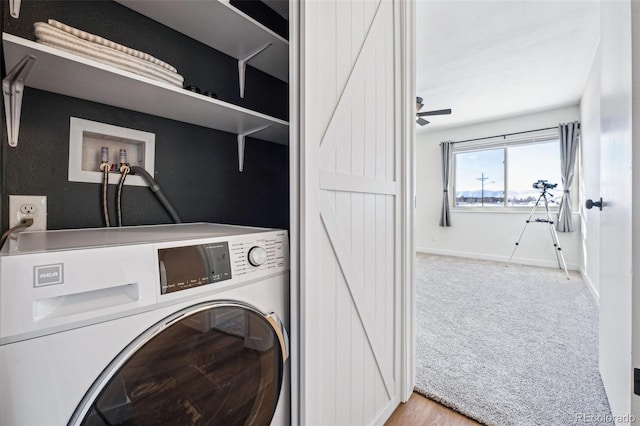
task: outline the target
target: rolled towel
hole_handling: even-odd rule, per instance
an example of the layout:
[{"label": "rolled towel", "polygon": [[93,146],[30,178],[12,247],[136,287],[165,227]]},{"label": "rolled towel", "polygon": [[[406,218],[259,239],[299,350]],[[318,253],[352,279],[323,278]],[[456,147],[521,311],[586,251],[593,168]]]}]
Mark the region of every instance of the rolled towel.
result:
[{"label": "rolled towel", "polygon": [[119,51],[138,58],[155,64],[173,72],[177,72],[176,68],[165,62],[156,58],[149,54],[127,47],[104,38],[69,26],[53,19],[48,20],[49,25],[73,35],[84,40],[105,46]]},{"label": "rolled towel", "polygon": [[184,82],[183,76],[177,73],[173,72],[149,62],[107,47],[84,40],[56,28],[44,22],[38,22],[34,24],[37,42],[67,51],[109,65],[150,78],[176,86],[182,87]]}]

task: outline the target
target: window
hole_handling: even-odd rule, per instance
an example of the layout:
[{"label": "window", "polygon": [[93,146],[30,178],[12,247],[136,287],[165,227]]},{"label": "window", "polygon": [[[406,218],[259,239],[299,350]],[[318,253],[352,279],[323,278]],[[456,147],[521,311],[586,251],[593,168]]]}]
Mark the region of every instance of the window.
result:
[{"label": "window", "polygon": [[[455,206],[464,208],[469,207],[501,208],[508,207],[533,207],[541,193],[540,189],[534,188],[533,184],[539,180],[545,180],[552,184],[559,184],[558,191],[561,191],[559,141],[555,139],[547,139],[543,141],[522,141],[494,146],[456,147],[454,153],[454,174]],[[560,194],[556,197],[548,197],[550,207],[557,206],[561,199]],[[556,191],[550,190],[551,195]]]}]

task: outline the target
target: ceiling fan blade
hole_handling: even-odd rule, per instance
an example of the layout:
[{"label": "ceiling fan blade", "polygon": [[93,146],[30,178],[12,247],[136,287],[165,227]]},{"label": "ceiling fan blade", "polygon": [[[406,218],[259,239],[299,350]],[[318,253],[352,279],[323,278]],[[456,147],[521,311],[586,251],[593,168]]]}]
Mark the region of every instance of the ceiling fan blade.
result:
[{"label": "ceiling fan blade", "polygon": [[419,117],[418,119],[417,117],[416,123],[420,125],[421,126],[425,126],[423,125],[429,124],[429,121],[428,121],[424,119]]},{"label": "ceiling fan blade", "polygon": [[423,98],[419,97],[416,97],[416,112],[420,111],[424,105],[423,102]]},{"label": "ceiling fan blade", "polygon": [[417,113],[418,116],[425,116],[444,115],[451,114],[452,110],[450,109],[445,109],[441,110],[438,110],[428,111]]}]

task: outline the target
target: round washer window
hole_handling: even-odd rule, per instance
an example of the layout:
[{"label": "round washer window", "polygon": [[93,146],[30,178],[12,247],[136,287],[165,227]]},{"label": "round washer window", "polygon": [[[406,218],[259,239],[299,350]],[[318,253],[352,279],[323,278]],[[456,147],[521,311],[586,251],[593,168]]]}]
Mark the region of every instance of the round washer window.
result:
[{"label": "round washer window", "polygon": [[232,302],[219,302],[193,306],[175,314],[152,327],[124,350],[100,376],[74,414],[82,425],[245,425],[251,424],[268,425],[274,414],[282,384],[284,361],[286,357],[281,331],[276,323],[251,306]]}]

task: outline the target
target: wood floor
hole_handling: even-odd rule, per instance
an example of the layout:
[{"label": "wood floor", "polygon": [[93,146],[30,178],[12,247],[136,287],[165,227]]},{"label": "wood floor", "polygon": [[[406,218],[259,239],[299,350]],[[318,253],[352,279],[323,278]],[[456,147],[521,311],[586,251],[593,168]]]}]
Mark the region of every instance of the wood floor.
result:
[{"label": "wood floor", "polygon": [[438,426],[473,426],[481,424],[466,417],[421,395],[414,393],[406,404],[401,404],[385,424],[385,426],[427,425]]}]

